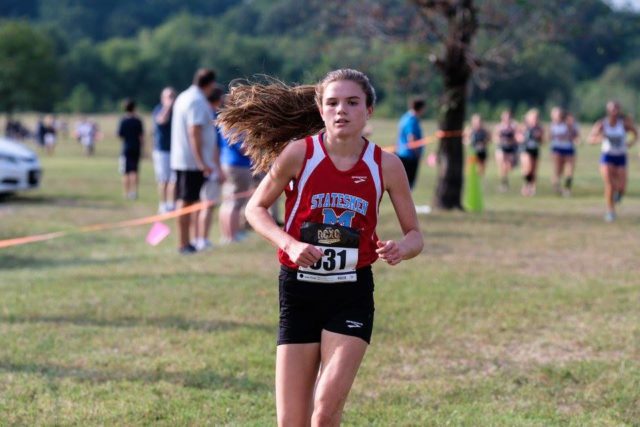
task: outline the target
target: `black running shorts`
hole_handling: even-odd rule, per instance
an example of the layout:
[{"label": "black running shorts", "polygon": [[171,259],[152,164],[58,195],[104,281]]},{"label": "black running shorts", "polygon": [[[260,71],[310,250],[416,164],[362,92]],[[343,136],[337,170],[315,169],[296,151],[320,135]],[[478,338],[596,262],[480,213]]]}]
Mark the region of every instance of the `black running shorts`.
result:
[{"label": "black running shorts", "polygon": [[121,174],[127,174],[135,172],[138,172],[140,159],[140,152],[126,152],[120,155],[119,162],[119,169]]},{"label": "black running shorts", "polygon": [[538,159],[539,155],[539,149],[535,148],[528,148],[526,149],[525,150],[525,154],[526,153],[533,159]]},{"label": "black running shorts", "polygon": [[411,190],[414,188],[415,183],[419,166],[419,158],[409,158],[399,157],[405,169],[408,179]]},{"label": "black running shorts", "polygon": [[297,280],[296,270],[281,266],[279,278],[279,298],[280,312],[278,344],[317,343],[321,341],[321,334],[323,329],[331,332],[360,338],[370,344],[374,315],[374,300],[373,296],[374,286],[372,270],[370,266],[362,268],[357,270],[357,281],[344,283],[314,283]]},{"label": "black running shorts", "polygon": [[205,178],[202,171],[198,170],[176,170],[175,197],[176,200],[182,200],[188,203],[196,202],[200,200],[200,192],[205,180]]}]

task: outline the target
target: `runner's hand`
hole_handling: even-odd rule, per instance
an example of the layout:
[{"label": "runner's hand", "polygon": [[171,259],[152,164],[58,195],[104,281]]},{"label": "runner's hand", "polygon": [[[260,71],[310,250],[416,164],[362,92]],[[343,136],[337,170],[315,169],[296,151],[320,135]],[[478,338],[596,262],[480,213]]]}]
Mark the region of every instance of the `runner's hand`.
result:
[{"label": "runner's hand", "polygon": [[391,240],[386,241],[378,241],[377,243],[378,249],[375,250],[379,256],[379,258],[386,262],[390,265],[396,265],[403,260],[403,254],[400,246],[398,242]]},{"label": "runner's hand", "polygon": [[307,268],[315,264],[318,260],[322,258],[323,254],[320,250],[313,245],[297,241],[291,245],[285,251],[291,260],[299,266]]},{"label": "runner's hand", "polygon": [[201,172],[202,171],[204,177],[207,178],[211,175],[212,171],[213,171],[211,167],[205,166],[201,168]]},{"label": "runner's hand", "polygon": [[217,180],[219,184],[223,184],[227,179],[227,177],[226,175],[221,168],[218,171],[217,176]]}]

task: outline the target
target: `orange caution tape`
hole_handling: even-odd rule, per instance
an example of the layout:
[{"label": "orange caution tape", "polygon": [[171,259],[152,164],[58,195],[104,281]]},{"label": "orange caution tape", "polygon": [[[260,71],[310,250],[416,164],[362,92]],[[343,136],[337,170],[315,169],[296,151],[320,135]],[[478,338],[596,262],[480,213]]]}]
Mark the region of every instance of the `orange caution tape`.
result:
[{"label": "orange caution tape", "polygon": [[[409,149],[413,149],[425,146],[432,143],[437,139],[458,137],[464,135],[464,131],[460,130],[448,131],[437,130],[434,134],[406,144]],[[396,145],[383,147],[384,150],[388,152],[396,152]]]},{"label": "orange caution tape", "polygon": [[[145,217],[131,220],[126,220],[113,223],[107,223],[97,224],[80,227],[74,230],[56,232],[10,239],[0,240],[0,249],[20,245],[37,242],[50,240],[72,234],[91,232],[120,228],[125,228],[148,224],[158,221],[162,221],[188,214],[207,208],[215,204],[215,202],[209,201],[199,202],[175,211]],[[254,190],[249,190],[244,192],[235,194],[231,196],[224,198],[223,201],[246,197],[250,196]]]}]

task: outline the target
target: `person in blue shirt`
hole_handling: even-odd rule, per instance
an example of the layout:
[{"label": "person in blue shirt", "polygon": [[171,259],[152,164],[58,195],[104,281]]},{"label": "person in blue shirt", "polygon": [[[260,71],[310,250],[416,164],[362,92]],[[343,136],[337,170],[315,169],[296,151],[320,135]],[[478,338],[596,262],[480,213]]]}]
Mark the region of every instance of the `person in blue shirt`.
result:
[{"label": "person in blue shirt", "polygon": [[250,158],[244,152],[241,143],[234,144],[230,144],[223,134],[219,132],[221,144],[221,157],[220,159],[224,173],[227,178],[223,186],[223,202],[220,209],[219,218],[219,222],[221,234],[221,242],[225,244],[239,241],[243,239],[244,233],[241,229],[241,224],[243,215],[244,207],[249,198],[248,192],[252,185],[253,181]]},{"label": "person in blue shirt", "polygon": [[419,120],[426,108],[426,104],[423,99],[417,98],[411,101],[409,106],[410,108],[400,119],[398,127],[398,137],[396,147],[396,154],[400,159],[406,171],[409,182],[410,188],[413,189],[417,175],[423,151],[423,147],[411,147],[412,143],[422,139],[422,132]]},{"label": "person in blue shirt", "polygon": [[158,211],[159,214],[174,210],[174,200],[173,196],[175,180],[171,171],[170,162],[171,138],[171,126],[173,106],[176,96],[176,92],[172,87],[167,87],[161,92],[160,103],[153,109],[152,114],[154,129],[154,135],[153,162],[160,201]]}]

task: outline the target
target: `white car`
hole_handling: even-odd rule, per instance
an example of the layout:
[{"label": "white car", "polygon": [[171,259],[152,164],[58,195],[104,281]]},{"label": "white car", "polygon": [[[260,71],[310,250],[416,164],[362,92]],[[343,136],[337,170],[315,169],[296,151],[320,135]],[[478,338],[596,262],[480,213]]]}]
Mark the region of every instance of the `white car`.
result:
[{"label": "white car", "polygon": [[40,162],[37,155],[31,150],[20,143],[6,138],[0,137],[0,194],[11,193],[36,188],[39,186],[42,173]]}]

